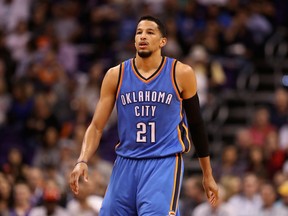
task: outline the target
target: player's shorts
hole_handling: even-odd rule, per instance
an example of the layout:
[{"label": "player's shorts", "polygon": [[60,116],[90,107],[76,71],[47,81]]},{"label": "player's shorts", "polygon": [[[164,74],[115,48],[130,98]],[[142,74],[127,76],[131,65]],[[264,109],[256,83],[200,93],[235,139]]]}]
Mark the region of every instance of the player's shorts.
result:
[{"label": "player's shorts", "polygon": [[181,153],[176,155],[162,158],[148,159],[129,159],[118,156],[115,162],[112,174],[110,180],[100,212],[100,216],[180,216],[178,208],[178,204],[180,189],[182,182],[184,166]]}]

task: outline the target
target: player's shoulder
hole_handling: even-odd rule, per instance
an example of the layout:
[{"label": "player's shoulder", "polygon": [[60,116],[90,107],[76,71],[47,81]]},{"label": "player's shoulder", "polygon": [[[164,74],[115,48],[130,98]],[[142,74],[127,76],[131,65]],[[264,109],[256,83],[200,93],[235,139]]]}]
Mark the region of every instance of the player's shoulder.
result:
[{"label": "player's shoulder", "polygon": [[121,64],[119,64],[117,65],[112,67],[108,69],[107,73],[106,74],[110,76],[119,76],[119,72],[120,70]]},{"label": "player's shoulder", "polygon": [[115,76],[119,77],[121,70],[122,66],[123,68],[124,63],[131,60],[132,59],[128,59],[126,60],[122,62],[121,62],[115,66],[112,67],[108,69],[107,74],[109,74],[109,76]]},{"label": "player's shoulder", "polygon": [[177,63],[175,69],[176,76],[186,76],[190,74],[194,74],[194,72],[191,66],[182,62],[177,60]]},{"label": "player's shoulder", "polygon": [[108,69],[106,73],[102,84],[104,85],[102,86],[109,86],[109,88],[113,88],[116,89],[118,81],[120,76],[119,73],[120,75],[119,69],[120,71],[120,65],[115,65],[117,66],[114,66]]},{"label": "player's shoulder", "polygon": [[111,81],[115,80],[117,81],[119,79],[120,75],[120,70],[121,64],[118,64],[118,65],[111,67],[108,69],[105,75],[105,79]]},{"label": "player's shoulder", "polygon": [[192,92],[192,94],[193,94],[197,85],[196,81],[196,77],[194,72],[191,66],[180,61],[178,61],[176,65],[175,72],[176,83],[180,92],[185,91],[185,92],[190,91],[189,95],[191,95],[190,93]]}]

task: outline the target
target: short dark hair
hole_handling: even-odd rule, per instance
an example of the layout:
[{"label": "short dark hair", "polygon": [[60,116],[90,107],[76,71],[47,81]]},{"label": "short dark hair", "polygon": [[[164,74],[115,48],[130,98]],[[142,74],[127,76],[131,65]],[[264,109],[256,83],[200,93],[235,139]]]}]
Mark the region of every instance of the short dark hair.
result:
[{"label": "short dark hair", "polygon": [[160,21],[161,20],[157,18],[149,15],[147,15],[140,17],[140,18],[138,22],[138,25],[141,21],[146,20],[151,21],[156,23],[160,32],[161,32],[162,36],[165,37],[167,36],[167,33],[165,25]]}]

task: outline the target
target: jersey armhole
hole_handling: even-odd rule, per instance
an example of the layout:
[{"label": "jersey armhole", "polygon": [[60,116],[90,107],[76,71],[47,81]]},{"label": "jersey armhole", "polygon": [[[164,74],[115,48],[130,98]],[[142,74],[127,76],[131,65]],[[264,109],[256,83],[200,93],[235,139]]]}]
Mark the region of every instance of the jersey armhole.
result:
[{"label": "jersey armhole", "polygon": [[117,100],[118,96],[122,83],[123,76],[124,66],[124,62],[123,62],[120,64],[119,73],[116,89],[117,89],[116,98]]},{"label": "jersey armhole", "polygon": [[176,79],[176,66],[178,61],[176,59],[173,65],[172,71],[173,77],[173,81],[176,89],[179,96],[181,95],[181,93],[177,84]]}]

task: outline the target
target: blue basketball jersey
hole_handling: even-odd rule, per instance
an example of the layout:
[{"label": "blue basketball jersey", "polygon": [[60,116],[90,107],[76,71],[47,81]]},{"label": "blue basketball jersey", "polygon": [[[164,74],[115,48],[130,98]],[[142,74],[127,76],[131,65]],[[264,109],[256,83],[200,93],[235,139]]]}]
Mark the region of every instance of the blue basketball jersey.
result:
[{"label": "blue basketball jersey", "polygon": [[116,102],[118,117],[118,130],[120,142],[116,145],[116,153],[121,156],[131,158],[151,158],[162,157],[182,152],[186,152],[190,150],[190,142],[188,130],[184,113],[182,109],[182,101],[175,80],[175,70],[176,60],[168,57],[163,57],[161,64],[154,74],[148,78],[144,78],[138,71],[135,64],[134,59],[129,59],[121,64],[119,83],[117,91]]}]

